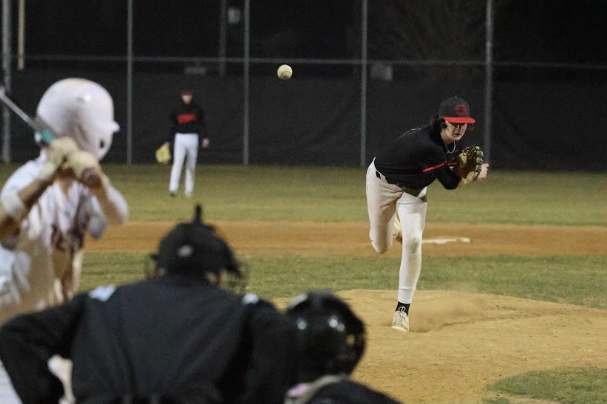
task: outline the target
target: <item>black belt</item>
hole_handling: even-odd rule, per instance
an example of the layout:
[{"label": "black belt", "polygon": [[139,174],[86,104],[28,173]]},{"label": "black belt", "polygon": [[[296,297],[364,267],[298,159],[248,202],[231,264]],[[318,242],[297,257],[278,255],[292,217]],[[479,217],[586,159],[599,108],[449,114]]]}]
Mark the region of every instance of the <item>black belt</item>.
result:
[{"label": "black belt", "polygon": [[384,180],[390,184],[399,186],[403,186],[397,182],[391,181],[385,176],[378,171],[376,169],[376,177],[380,179],[383,177]]},{"label": "black belt", "polygon": [[388,183],[392,185],[395,185],[401,188],[406,193],[414,196],[418,196],[421,192],[423,188],[419,189],[413,188],[403,185],[400,183],[391,181],[386,177],[378,171],[376,169],[376,176],[379,180],[383,178]]}]

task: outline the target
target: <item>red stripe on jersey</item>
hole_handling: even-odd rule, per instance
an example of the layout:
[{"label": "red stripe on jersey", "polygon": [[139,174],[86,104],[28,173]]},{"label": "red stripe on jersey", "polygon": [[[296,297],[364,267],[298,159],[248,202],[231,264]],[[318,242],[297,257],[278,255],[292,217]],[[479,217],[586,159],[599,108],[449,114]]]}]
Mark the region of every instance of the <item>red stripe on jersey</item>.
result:
[{"label": "red stripe on jersey", "polygon": [[428,167],[424,169],[423,170],[424,173],[428,172],[433,171],[441,167],[446,165],[447,163],[446,161],[434,166]]},{"label": "red stripe on jersey", "polygon": [[180,125],[181,124],[192,122],[195,122],[197,117],[196,114],[179,114],[181,115],[177,115],[177,121]]}]

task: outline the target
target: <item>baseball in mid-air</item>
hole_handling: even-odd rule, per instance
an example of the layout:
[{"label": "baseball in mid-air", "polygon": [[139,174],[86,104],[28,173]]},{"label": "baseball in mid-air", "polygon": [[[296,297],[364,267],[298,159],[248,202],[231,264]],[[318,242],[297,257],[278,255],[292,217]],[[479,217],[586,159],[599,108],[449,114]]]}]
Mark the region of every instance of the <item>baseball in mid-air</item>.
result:
[{"label": "baseball in mid-air", "polygon": [[289,65],[285,64],[282,64],[277,70],[277,76],[282,80],[287,80],[291,78],[293,73],[292,69]]}]

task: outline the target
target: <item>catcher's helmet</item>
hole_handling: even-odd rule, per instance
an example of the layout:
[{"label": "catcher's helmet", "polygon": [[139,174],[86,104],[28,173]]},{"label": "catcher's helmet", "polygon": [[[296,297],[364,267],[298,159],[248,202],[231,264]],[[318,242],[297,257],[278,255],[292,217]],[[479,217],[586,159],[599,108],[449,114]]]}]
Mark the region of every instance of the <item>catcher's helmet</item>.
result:
[{"label": "catcher's helmet", "polygon": [[89,152],[100,160],[107,154],[112,142],[113,134],[119,130],[119,126],[114,120],[114,108],[112,98],[105,88],[95,82],[80,78],[68,78],[59,81],[50,86],[43,95],[37,107],[37,119],[47,126],[59,137],[68,136],[73,138],[81,149]]},{"label": "catcher's helmet", "polygon": [[310,381],[323,375],[344,373],[349,374],[353,371],[362,356],[365,346],[365,327],[361,320],[355,315],[347,304],[336,296],[328,292],[312,291],[294,298],[287,309],[286,315],[294,321],[297,332],[297,345],[300,358],[300,374],[302,381]]},{"label": "catcher's helmet", "polygon": [[202,274],[209,272],[219,272],[223,270],[240,275],[239,264],[235,259],[234,254],[227,242],[217,235],[213,227],[202,223],[201,218],[202,208],[198,204],[195,209],[195,217],[192,222],[179,224],[161,240],[157,253],[155,257],[158,266],[169,273],[179,273]]}]

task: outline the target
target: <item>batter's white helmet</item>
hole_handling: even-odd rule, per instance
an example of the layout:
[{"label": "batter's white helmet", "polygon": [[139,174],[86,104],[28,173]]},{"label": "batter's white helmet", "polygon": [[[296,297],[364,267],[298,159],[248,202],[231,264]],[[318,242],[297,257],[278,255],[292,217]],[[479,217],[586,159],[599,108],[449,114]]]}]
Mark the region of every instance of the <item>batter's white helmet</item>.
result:
[{"label": "batter's white helmet", "polygon": [[37,118],[50,128],[59,137],[68,136],[73,138],[81,149],[89,152],[101,160],[106,154],[111,146],[113,134],[119,130],[119,126],[114,120],[114,108],[112,99],[107,90],[97,83],[86,79],[78,78],[68,78],[59,81],[50,86],[42,96],[37,109]]}]

